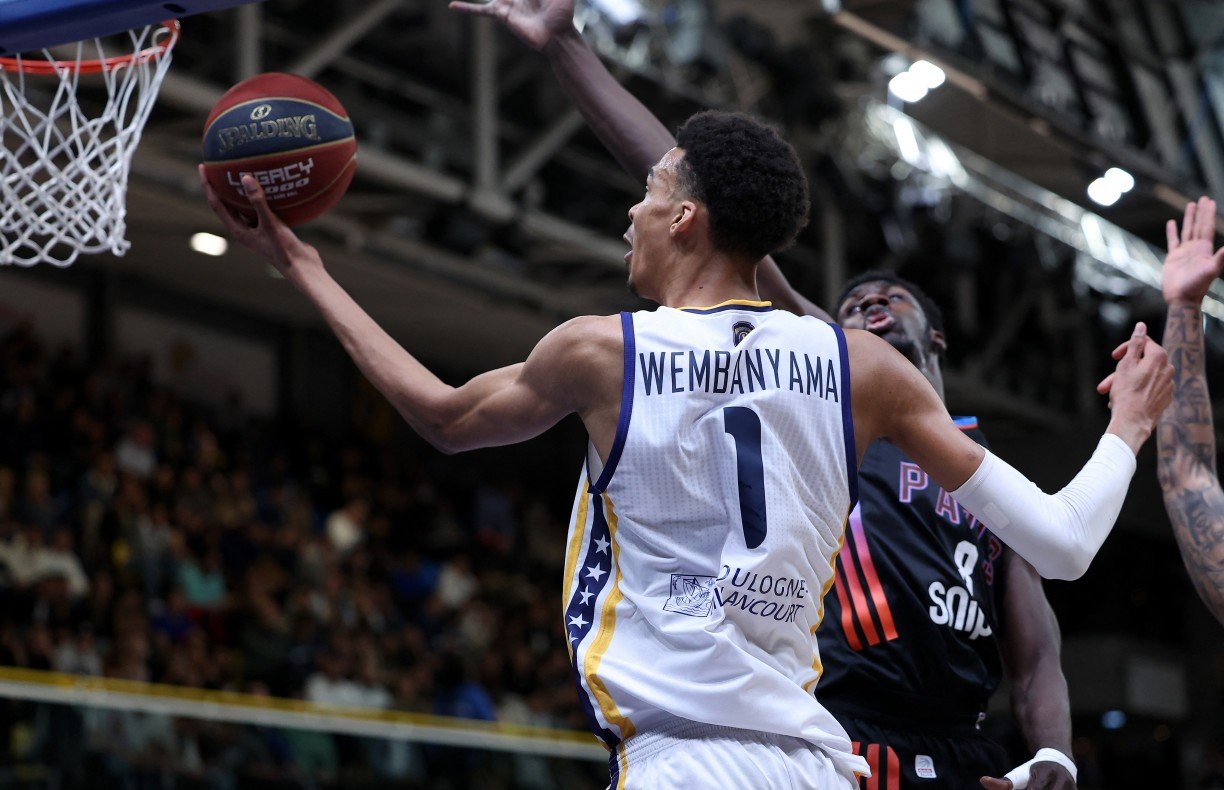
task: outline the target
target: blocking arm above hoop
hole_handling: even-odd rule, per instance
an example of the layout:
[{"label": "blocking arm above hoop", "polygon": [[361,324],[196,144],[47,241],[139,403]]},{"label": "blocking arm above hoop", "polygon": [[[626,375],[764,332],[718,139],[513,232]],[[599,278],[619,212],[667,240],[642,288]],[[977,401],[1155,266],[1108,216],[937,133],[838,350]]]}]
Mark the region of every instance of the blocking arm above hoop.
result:
[{"label": "blocking arm above hoop", "polygon": [[[676,144],[675,138],[653,113],[617,81],[572,25],[567,30],[552,36],[544,51],[558,80],[594,132],[626,171],[641,179],[659,159]],[[762,296],[775,302],[777,306],[800,315],[811,315],[826,321],[833,320],[827,313],[796,290],[789,282],[771,256],[766,256],[758,265],[757,284]]]},{"label": "blocking arm above hoop", "polygon": [[[560,84],[603,145],[633,178],[643,180],[660,158],[677,143],[675,137],[647,107],[620,84],[575,28],[573,22],[574,0],[492,0],[486,3],[452,2],[450,8],[467,14],[494,17],[530,47],[545,54]],[[771,256],[766,256],[758,265],[758,286],[763,297],[772,300],[777,306],[800,315],[811,315],[826,321],[833,320],[826,312],[794,289]]]},{"label": "blocking arm above hoop", "polygon": [[1150,434],[1171,396],[1171,369],[1161,348],[1148,338],[1140,324],[1113,380],[1113,418],[1093,457],[1067,486],[1052,496],[1043,492],[1016,469],[973,442],[954,426],[938,396],[918,371],[886,342],[866,332],[848,330],[856,443],[861,449],[878,437],[894,442],[957,500],[1047,578],[1074,579],[1083,574],[1115,523],[1135,468],[1135,453]]}]

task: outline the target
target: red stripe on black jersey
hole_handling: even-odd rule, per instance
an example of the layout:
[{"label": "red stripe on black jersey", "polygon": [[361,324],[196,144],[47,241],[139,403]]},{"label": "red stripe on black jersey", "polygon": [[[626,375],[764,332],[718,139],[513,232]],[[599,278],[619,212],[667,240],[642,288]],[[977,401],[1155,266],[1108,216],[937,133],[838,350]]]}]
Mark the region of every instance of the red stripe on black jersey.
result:
[{"label": "red stripe on black jersey", "polygon": [[[866,744],[866,750],[860,741],[853,741],[852,746],[854,754],[865,757],[872,775],[868,778],[859,777],[859,787],[863,790],[900,790],[901,773],[898,755],[894,749],[883,744]],[[886,757],[882,766],[880,756],[881,747]]]},{"label": "red stripe on black jersey", "polygon": [[[892,444],[878,440],[867,448],[859,468],[860,500],[846,527],[843,549],[837,554],[835,588],[824,603],[830,610],[817,635],[824,670],[817,695],[837,716],[840,702],[854,706],[860,716],[875,710],[900,716],[928,714],[933,705],[952,719],[973,721],[999,683],[1001,668],[996,636],[1000,598],[1005,581],[1006,555],[996,537],[951,500],[951,496]],[[968,423],[961,428],[979,444],[985,441]],[[971,562],[967,559],[969,550],[978,552]]]},{"label": "red stripe on black jersey", "polygon": [[852,609],[847,594],[845,584],[842,580],[844,576],[844,570],[840,554],[837,561],[837,571],[835,579],[835,588],[841,612],[841,624],[849,646],[855,651],[861,651],[863,646],[854,623]]},{"label": "red stripe on black jersey", "polygon": [[870,555],[870,549],[859,518],[852,517],[850,527],[853,537],[855,553],[861,566],[886,640],[891,641],[898,637],[890,607]]},{"label": "red stripe on black jersey", "polygon": [[880,644],[881,640],[870,610],[860,577],[852,559],[847,559],[848,553],[844,551],[838,554],[838,564],[842,571],[842,576],[847,584],[847,588],[859,626],[862,630],[866,642],[870,645]]},{"label": "red stripe on black jersey", "polygon": [[892,612],[875,566],[857,507],[850,517],[845,537],[846,545],[837,558],[838,573],[835,582],[841,613],[841,622],[848,644],[856,651],[862,650],[864,641],[870,646],[897,639],[898,634]]}]

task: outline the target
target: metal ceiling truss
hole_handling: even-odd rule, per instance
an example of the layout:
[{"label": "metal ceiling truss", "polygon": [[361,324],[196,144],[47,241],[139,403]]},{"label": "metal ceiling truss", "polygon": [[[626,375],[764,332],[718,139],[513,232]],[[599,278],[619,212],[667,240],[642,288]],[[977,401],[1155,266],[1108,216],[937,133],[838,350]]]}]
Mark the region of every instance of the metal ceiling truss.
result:
[{"label": "metal ceiling truss", "polygon": [[[544,60],[527,52],[507,53],[509,39],[492,20],[448,17],[422,0],[384,0],[350,6],[355,12],[312,41],[272,4],[247,6],[235,14],[229,74],[180,67],[171,71],[162,89],[162,103],[201,118],[224,92],[223,83],[266,69],[289,70],[325,79],[360,125],[387,118],[387,135],[374,128],[362,142],[352,198],[311,227],[375,258],[461,283],[551,318],[613,309],[623,302],[623,243],[607,225],[594,228],[561,216],[539,197],[561,173],[574,183],[595,216],[602,210],[610,223],[619,219],[641,188],[578,136],[584,123],[576,111],[566,108],[543,120],[506,103],[525,85],[533,91],[556,90]],[[1152,249],[1123,230],[965,150],[955,148],[878,102],[847,121],[876,155],[904,165],[917,177],[968,197],[1000,215],[1070,247],[1088,263],[1151,287],[1160,263]],[[1056,428],[1098,407],[1086,377],[1100,354],[1085,316],[1059,317],[1050,300],[1052,286],[1038,271],[995,313],[1011,312],[960,369],[948,370],[948,388],[985,408]],[[481,251],[465,255],[395,229],[394,214],[395,196],[407,193],[440,209],[468,212],[495,234],[512,234],[526,265],[519,269],[494,266]],[[821,249],[800,245],[787,260],[810,266],[795,281],[826,300],[847,276],[846,208],[818,181],[814,183],[814,233]],[[1004,376],[1009,353],[1025,345],[1024,329],[1033,320],[1068,353],[1066,377],[1079,377],[1070,404],[1045,401]],[[683,71],[646,60],[640,42],[628,53],[602,39],[603,53],[634,79],[648,83],[670,110],[724,104],[736,93],[726,74],[694,88]],[[407,10],[426,16],[429,38],[412,39],[426,49],[392,67],[366,39]],[[190,162],[168,148],[142,157],[145,177],[191,185]],[[468,77],[445,85],[433,75],[446,66]],[[843,139],[824,137],[824,149],[847,160]],[[1224,292],[1214,291],[1209,313],[1224,320]],[[953,72],[951,78],[973,88],[973,75]],[[276,52],[307,52],[277,63]],[[466,42],[461,53],[444,49],[455,40]],[[808,139],[811,129],[790,131],[793,139]],[[152,146],[160,139],[154,127],[148,138]],[[963,325],[976,334],[971,316]],[[550,266],[564,259],[578,265]]]}]

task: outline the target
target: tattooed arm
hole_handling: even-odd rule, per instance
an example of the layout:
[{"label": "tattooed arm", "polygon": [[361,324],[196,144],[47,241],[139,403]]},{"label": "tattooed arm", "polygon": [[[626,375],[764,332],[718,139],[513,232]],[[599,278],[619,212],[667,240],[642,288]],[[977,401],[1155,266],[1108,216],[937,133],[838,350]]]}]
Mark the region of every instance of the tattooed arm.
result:
[{"label": "tattooed arm", "polygon": [[1204,198],[1187,206],[1179,240],[1176,220],[1170,220],[1167,227],[1169,250],[1165,263],[1162,287],[1168,310],[1163,344],[1174,367],[1174,402],[1163,414],[1158,429],[1158,474],[1165,503],[1184,562],[1195,588],[1214,616],[1224,625],[1224,495],[1217,475],[1214,431],[1204,367],[1202,299],[1224,265],[1224,248],[1213,254],[1215,202]]}]

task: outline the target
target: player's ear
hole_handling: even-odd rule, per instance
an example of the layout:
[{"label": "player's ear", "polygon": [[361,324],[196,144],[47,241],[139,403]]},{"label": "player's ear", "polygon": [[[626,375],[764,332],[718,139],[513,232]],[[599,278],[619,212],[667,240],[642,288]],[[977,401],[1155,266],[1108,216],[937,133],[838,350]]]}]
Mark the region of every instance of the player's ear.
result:
[{"label": "player's ear", "polygon": [[941,331],[931,328],[929,330],[929,341],[932,348],[940,354],[946,353],[947,345],[945,334]]},{"label": "player's ear", "polygon": [[678,202],[670,229],[671,236],[686,235],[693,230],[697,213],[697,204],[691,200],[683,200]]}]

